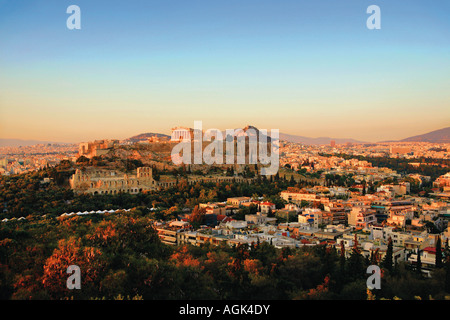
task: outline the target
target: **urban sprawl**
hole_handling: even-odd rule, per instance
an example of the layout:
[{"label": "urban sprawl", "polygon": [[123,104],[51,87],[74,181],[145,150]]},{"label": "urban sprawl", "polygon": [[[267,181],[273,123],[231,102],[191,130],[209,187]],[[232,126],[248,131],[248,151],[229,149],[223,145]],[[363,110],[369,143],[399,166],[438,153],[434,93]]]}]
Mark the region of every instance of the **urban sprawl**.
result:
[{"label": "urban sprawl", "polygon": [[[418,171],[402,172],[372,163],[369,159],[394,159],[405,162],[409,168],[434,167],[446,170],[450,159],[450,144],[414,143],[337,144],[333,141],[328,145],[307,145],[280,140],[280,172],[277,178],[292,179],[299,183],[295,186],[287,188],[278,195],[281,201],[276,204],[260,196],[250,195],[229,198],[225,201],[200,203],[196,208],[184,208],[177,218],[169,221],[154,221],[154,226],[162,242],[170,245],[233,244],[249,244],[267,242],[278,248],[310,246],[325,244],[333,246],[338,250],[357,246],[363,255],[369,257],[375,252],[382,258],[387,250],[389,240],[393,245],[393,259],[415,265],[419,252],[423,273],[427,273],[435,267],[436,243],[438,236],[445,244],[450,238],[449,222],[450,172],[434,176],[423,174]],[[171,142],[152,137],[138,142],[101,140],[92,143],[72,144],[45,144],[23,147],[0,147],[0,175],[9,176],[29,172],[56,165],[65,160],[77,162],[81,156],[88,159],[99,158],[118,146],[162,144]],[[113,169],[77,170],[70,178],[70,187],[76,192],[85,192],[93,194],[104,194],[152,192],[173,186],[177,181],[153,178],[154,165],[138,167],[135,175],[125,174]],[[213,176],[191,177],[190,184],[199,181],[250,181],[257,177],[244,177],[241,171],[237,169]],[[108,211],[99,208],[90,212],[61,212],[61,216],[103,213]],[[192,224],[190,216],[201,212],[204,216],[201,226]],[[237,215],[244,208],[248,208],[246,215]],[[11,219],[4,218],[1,223],[8,223]]]}]

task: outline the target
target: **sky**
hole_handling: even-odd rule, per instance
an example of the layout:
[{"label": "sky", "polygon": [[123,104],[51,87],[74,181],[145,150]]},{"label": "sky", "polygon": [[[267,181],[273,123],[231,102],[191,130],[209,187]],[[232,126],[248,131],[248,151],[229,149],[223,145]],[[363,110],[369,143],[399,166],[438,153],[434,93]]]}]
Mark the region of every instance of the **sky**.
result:
[{"label": "sky", "polygon": [[[63,142],[78,142],[99,139],[123,139],[146,132],[170,133],[171,128],[178,126],[193,127],[195,120],[203,121],[203,129],[216,128],[223,130],[253,125],[261,129],[278,129],[283,133],[313,137],[352,138],[371,142],[404,138],[450,126],[450,1],[380,0],[182,0],[108,0],[0,0],[0,138],[30,139]],[[366,11],[369,5],[378,5],[381,11],[381,30],[370,30],[365,25],[370,15]],[[65,11],[71,4],[81,8],[81,30],[67,29],[66,21],[71,16]]]}]

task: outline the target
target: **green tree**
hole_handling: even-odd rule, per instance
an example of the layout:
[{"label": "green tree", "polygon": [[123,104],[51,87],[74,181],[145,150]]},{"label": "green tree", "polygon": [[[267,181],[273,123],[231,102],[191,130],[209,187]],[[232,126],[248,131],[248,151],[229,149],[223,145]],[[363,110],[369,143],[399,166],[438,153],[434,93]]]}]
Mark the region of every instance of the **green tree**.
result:
[{"label": "green tree", "polygon": [[340,264],[340,270],[342,274],[345,273],[346,258],[345,253],[345,248],[343,240],[341,243],[340,252],[340,260],[339,258]]},{"label": "green tree", "polygon": [[349,258],[347,262],[348,266],[347,273],[350,278],[350,279],[354,280],[362,278],[365,274],[364,265],[364,260],[359,248],[358,247],[358,243],[357,236],[355,233],[354,241],[354,245],[352,249],[352,251]]},{"label": "green tree", "polygon": [[393,263],[393,245],[391,237],[389,237],[387,249],[385,256],[382,263],[382,267],[391,272],[392,271]]},{"label": "green tree", "polygon": [[419,276],[422,276],[422,266],[420,254],[420,249],[418,246],[417,253],[417,258],[416,267],[416,271]]},{"label": "green tree", "polygon": [[439,235],[437,238],[435,249],[436,249],[435,262],[435,266],[436,268],[440,268],[444,265],[442,265],[443,258],[442,253],[441,242],[441,238]]}]

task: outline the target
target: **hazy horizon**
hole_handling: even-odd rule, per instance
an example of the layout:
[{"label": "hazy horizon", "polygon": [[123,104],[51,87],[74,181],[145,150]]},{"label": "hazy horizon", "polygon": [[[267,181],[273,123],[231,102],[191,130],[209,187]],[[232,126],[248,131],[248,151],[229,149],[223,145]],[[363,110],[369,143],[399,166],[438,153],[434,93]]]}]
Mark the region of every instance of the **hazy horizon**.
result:
[{"label": "hazy horizon", "polygon": [[[165,134],[169,136],[172,134],[169,132],[165,132],[147,131],[134,134],[129,136],[123,137],[111,136],[107,137],[103,137],[99,136],[89,140],[60,141],[55,139],[51,140],[25,139],[10,138],[6,138],[0,137],[0,141],[3,140],[26,141],[33,141],[43,143],[66,143],[70,144],[72,143],[76,144],[78,143],[97,140],[108,139],[126,140],[126,139],[142,134],[152,133],[157,134]],[[363,143],[375,143],[392,142],[396,142],[403,139],[428,133],[430,132],[425,132],[414,134],[410,136],[397,139],[390,139],[375,141],[365,141],[354,138],[350,136],[346,137],[328,136],[320,136],[312,137],[303,135],[291,134],[280,130],[280,134],[288,135],[294,137],[296,136],[315,139],[322,138],[327,138],[345,140],[354,140]],[[440,128],[432,131],[436,131],[444,129],[450,128],[449,126],[444,128]],[[225,130],[225,128],[218,128],[217,129]],[[270,129],[267,129],[269,134],[270,134]],[[227,129],[237,129],[235,128],[226,128]],[[239,128],[243,128],[246,126],[242,126]],[[260,129],[266,129],[264,128],[257,128]],[[210,129],[208,128],[202,128],[205,129]]]},{"label": "hazy horizon", "polygon": [[[95,1],[41,0],[22,2],[0,0],[0,138],[65,142],[74,143],[99,139],[123,139],[146,132],[170,134],[170,128],[177,126],[192,127],[195,120],[202,120],[204,128],[238,128],[250,124],[261,129],[277,129],[286,134],[314,137],[349,138],[370,142],[402,139],[447,127],[450,122],[450,26],[448,1],[414,1],[404,2],[380,0],[310,1],[286,0],[281,3],[267,0],[193,1]],[[66,28],[67,7],[73,4],[81,7],[81,30],[70,30]],[[373,3],[381,8],[381,30],[366,29],[367,7]]]}]

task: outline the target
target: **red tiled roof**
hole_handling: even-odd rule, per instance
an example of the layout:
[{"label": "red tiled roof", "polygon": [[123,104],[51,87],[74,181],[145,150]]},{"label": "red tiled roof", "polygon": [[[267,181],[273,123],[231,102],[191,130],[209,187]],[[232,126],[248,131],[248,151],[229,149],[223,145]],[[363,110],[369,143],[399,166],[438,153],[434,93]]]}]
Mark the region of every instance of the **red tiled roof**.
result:
[{"label": "red tiled roof", "polygon": [[221,222],[229,222],[235,220],[230,217],[223,215],[217,215],[217,220]]},{"label": "red tiled roof", "polygon": [[[432,253],[436,253],[436,248],[434,247],[427,247],[422,250]],[[442,249],[441,250],[442,252]]]}]

